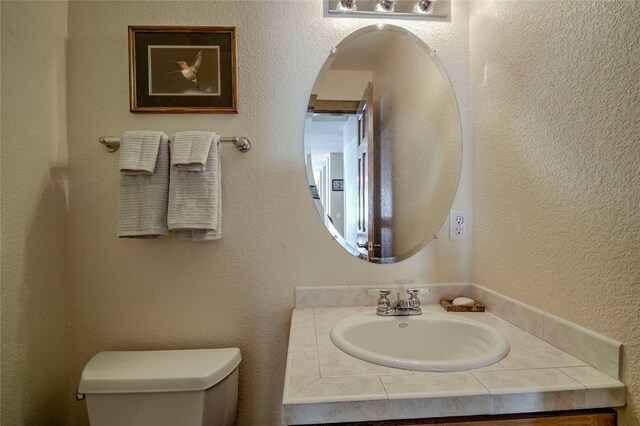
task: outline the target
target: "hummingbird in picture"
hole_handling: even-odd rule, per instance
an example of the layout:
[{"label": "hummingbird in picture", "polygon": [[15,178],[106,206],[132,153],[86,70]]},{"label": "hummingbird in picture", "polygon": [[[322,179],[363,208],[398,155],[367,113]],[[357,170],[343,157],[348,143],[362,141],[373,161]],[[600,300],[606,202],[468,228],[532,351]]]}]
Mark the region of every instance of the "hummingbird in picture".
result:
[{"label": "hummingbird in picture", "polygon": [[202,50],[198,51],[198,52],[194,61],[191,65],[185,61],[170,61],[178,64],[181,69],[176,71],[170,73],[182,73],[183,77],[191,82],[199,89],[197,74],[202,61]]}]

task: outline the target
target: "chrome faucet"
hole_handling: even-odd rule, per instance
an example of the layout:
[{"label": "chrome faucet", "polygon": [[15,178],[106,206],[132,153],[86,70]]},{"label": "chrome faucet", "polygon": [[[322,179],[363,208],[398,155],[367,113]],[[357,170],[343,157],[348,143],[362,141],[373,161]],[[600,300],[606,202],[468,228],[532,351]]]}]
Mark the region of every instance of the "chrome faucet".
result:
[{"label": "chrome faucet", "polygon": [[419,315],[421,314],[420,301],[417,295],[420,289],[408,289],[409,298],[402,300],[400,298],[400,292],[397,292],[397,299],[395,302],[391,303],[387,297],[390,293],[390,290],[386,289],[379,289],[380,296],[376,311],[377,315],[384,316],[400,316]]}]

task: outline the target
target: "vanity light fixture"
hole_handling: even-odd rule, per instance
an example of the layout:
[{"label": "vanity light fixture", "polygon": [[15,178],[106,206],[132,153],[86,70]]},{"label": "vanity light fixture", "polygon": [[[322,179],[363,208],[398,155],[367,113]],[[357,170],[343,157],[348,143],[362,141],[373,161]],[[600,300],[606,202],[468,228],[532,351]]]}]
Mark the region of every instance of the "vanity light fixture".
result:
[{"label": "vanity light fixture", "polygon": [[412,10],[413,13],[424,14],[431,14],[433,10],[432,6],[435,0],[418,0],[416,4],[414,6]]},{"label": "vanity light fixture", "polygon": [[378,4],[375,6],[374,11],[377,12],[394,12],[395,2],[395,0],[379,0]]},{"label": "vanity light fixture", "polygon": [[442,21],[449,21],[450,17],[452,0],[323,0],[323,11],[325,17],[340,18],[391,19],[427,20]]},{"label": "vanity light fixture", "polygon": [[338,5],[337,3],[336,10],[339,11],[357,11],[357,9],[356,0],[339,0]]}]

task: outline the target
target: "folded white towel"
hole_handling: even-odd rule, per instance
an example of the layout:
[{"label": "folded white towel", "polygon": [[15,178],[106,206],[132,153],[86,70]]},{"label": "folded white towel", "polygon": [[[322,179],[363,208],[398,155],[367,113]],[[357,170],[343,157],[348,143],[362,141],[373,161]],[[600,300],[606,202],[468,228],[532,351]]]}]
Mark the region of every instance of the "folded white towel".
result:
[{"label": "folded white towel", "polygon": [[180,170],[197,171],[205,171],[209,152],[214,137],[218,136],[211,132],[189,131],[191,132],[178,132],[172,137],[171,166]]},{"label": "folded white towel", "polygon": [[[219,136],[211,132],[211,144],[206,161],[204,171],[198,172],[179,169],[173,165],[170,171],[170,182],[168,216],[167,222],[169,230],[176,230],[179,238],[194,240],[215,240],[221,237],[222,196],[219,151],[218,146]],[[177,134],[171,138],[171,154],[181,148],[178,146],[182,138]]]},{"label": "folded white towel", "polygon": [[164,133],[152,131],[128,131],[123,134],[121,138],[120,153],[120,172],[129,175],[153,175],[159,150],[160,139]]},{"label": "folded white towel", "polygon": [[120,179],[117,224],[117,237],[143,238],[156,238],[161,235],[168,235],[167,220],[167,207],[169,187],[169,151],[168,136],[160,132],[155,168],[152,175],[132,175],[121,172]]}]

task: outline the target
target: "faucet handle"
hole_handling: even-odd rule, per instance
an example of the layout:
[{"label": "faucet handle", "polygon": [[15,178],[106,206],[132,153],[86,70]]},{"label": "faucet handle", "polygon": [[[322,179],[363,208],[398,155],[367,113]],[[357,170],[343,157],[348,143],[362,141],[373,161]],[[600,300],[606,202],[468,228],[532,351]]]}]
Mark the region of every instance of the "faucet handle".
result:
[{"label": "faucet handle", "polygon": [[421,303],[418,297],[417,296],[420,290],[415,288],[409,288],[411,289],[407,289],[407,293],[408,293],[410,297],[409,300],[410,303],[412,308],[415,309],[419,308]]},{"label": "faucet handle", "polygon": [[390,301],[387,297],[387,295],[391,293],[389,289],[379,289],[379,292],[380,296],[377,303],[377,313],[383,313],[389,310],[391,305]]}]

